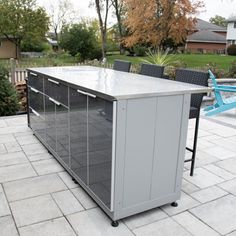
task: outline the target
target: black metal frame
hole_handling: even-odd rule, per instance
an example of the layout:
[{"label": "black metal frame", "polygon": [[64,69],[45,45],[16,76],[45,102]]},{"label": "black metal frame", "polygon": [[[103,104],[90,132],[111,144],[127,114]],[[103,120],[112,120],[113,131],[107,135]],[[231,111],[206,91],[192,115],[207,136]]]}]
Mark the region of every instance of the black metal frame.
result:
[{"label": "black metal frame", "polygon": [[29,112],[29,98],[28,100],[29,96],[29,92],[28,85],[29,87],[28,80],[28,75],[25,79],[26,83],[26,99],[27,97],[26,101],[26,105],[27,119],[28,128],[29,126],[30,128],[29,124],[30,126],[30,121],[29,114],[30,110]]},{"label": "black metal frame", "polygon": [[197,145],[198,133],[200,113],[200,108],[198,111],[198,115],[197,115],[195,123],[194,138],[193,147],[192,149],[188,147],[186,147],[186,150],[190,151],[191,153],[192,151],[192,157],[190,159],[186,159],[185,162],[191,162],[190,175],[191,176],[193,176],[194,171],[195,161]]}]

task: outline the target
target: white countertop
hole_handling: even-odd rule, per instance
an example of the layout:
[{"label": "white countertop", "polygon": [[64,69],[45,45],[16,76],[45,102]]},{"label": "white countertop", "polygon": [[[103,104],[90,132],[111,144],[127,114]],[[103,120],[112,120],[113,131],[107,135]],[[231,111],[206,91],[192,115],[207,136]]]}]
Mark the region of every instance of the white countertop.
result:
[{"label": "white countertop", "polygon": [[28,70],[58,79],[58,80],[78,86],[88,92],[97,94],[97,93],[112,97],[117,100],[123,99],[145,97],[161,96],[191,93],[204,93],[210,91],[209,88],[200,86],[163,79],[156,78],[137,74],[117,71],[110,69],[106,69],[97,67],[85,66],[75,66],[73,67],[51,67],[33,68],[29,68]]}]

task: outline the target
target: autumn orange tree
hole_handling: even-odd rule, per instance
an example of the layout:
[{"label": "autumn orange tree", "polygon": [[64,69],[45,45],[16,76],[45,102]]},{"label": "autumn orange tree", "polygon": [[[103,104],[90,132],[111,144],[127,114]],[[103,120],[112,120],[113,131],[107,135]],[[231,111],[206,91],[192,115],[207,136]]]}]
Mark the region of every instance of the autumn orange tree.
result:
[{"label": "autumn orange tree", "polygon": [[188,0],[124,0],[126,11],[125,22],[124,22],[129,32],[129,36],[124,39],[125,46],[129,47],[133,46],[137,44],[141,44],[150,45],[154,47],[160,47],[168,40],[172,40],[176,44],[182,43],[186,38],[189,29],[193,29],[195,21],[195,15],[204,5],[202,1],[198,0],[194,1]]}]

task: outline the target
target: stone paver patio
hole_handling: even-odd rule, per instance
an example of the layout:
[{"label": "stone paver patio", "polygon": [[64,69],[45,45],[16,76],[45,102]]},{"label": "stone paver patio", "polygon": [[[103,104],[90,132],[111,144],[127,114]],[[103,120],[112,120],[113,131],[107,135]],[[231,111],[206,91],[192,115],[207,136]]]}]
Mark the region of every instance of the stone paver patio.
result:
[{"label": "stone paver patio", "polygon": [[[192,236],[215,236],[219,235],[236,236],[236,112],[232,111],[213,118],[207,118],[203,116],[200,122],[200,129],[195,173],[193,177],[189,177],[189,163],[185,163],[181,199],[177,208],[168,205],[130,217],[121,221],[118,228],[111,227],[109,218],[98,208],[96,204],[71,178],[57,162],[38,141],[27,126],[25,115],[0,118],[0,236],[111,236]],[[193,124],[191,120],[189,127],[188,144],[192,143]]]}]

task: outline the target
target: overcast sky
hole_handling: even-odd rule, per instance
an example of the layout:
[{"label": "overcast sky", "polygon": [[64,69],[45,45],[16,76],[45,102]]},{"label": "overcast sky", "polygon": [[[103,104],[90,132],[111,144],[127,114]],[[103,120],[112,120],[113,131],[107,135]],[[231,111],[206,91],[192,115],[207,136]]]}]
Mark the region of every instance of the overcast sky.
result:
[{"label": "overcast sky", "polygon": [[[205,0],[205,9],[197,16],[202,19],[207,20],[213,16],[218,15],[222,16],[226,18],[234,14],[235,16],[236,12],[236,0]],[[96,17],[96,12],[94,8],[89,8],[89,4],[90,0],[70,0],[73,4],[75,9],[78,13],[80,17]],[[53,2],[57,5],[57,0],[37,0],[39,4],[45,7],[45,8],[49,8],[48,7],[49,2]],[[114,21],[111,17],[110,20],[110,24]]]}]

